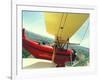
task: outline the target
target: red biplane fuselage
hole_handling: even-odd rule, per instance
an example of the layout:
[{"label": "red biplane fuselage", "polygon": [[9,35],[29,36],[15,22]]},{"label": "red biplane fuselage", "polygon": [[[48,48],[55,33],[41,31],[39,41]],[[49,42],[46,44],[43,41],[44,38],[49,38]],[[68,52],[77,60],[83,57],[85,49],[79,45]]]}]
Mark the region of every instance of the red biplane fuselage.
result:
[{"label": "red biplane fuselage", "polygon": [[[24,28],[23,30],[22,33],[23,31],[22,36],[22,47],[24,48],[31,53],[34,57],[42,59],[51,60],[52,60],[53,53],[54,49],[52,46],[46,45],[42,45],[37,42],[38,41],[27,39],[29,38],[26,38],[25,32]],[[70,56],[71,54],[73,58],[75,55],[74,56],[73,53],[73,50],[71,49],[64,49],[66,50],[62,49],[64,50],[57,48],[55,50],[55,56],[53,61],[57,64],[65,64],[65,62],[68,62],[72,60]]]}]

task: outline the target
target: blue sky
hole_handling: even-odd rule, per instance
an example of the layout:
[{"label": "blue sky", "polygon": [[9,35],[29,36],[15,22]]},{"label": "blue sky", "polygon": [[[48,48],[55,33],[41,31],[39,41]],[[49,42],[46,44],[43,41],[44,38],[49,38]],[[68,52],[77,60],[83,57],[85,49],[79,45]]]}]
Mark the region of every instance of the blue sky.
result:
[{"label": "blue sky", "polygon": [[45,27],[45,23],[43,13],[41,12],[37,12],[27,11],[23,11],[23,27],[27,30],[41,35],[53,38],[55,37],[50,34],[47,34]]},{"label": "blue sky", "polygon": [[70,38],[70,42],[78,43],[82,46],[89,47],[89,19],[87,19],[78,31]]},{"label": "blue sky", "polygon": [[[46,32],[45,23],[44,19],[43,12],[37,12],[27,11],[23,11],[23,27],[27,30],[38,34],[52,38],[53,38],[55,37],[51,35]],[[89,41],[89,27],[88,29],[89,25],[89,19],[87,19],[78,31],[71,37],[70,42],[75,43],[80,43],[81,46],[89,47],[89,43],[88,45]],[[85,36],[83,35],[85,34]],[[83,37],[84,36],[84,39]]]}]

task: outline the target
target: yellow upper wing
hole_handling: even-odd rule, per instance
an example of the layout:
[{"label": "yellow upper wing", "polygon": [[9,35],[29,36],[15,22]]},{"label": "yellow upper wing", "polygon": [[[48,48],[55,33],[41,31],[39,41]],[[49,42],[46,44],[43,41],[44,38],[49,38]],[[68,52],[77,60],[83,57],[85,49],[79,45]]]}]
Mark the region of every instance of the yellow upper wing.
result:
[{"label": "yellow upper wing", "polygon": [[44,14],[45,18],[46,28],[47,32],[54,35],[54,36],[58,36],[61,40],[66,40],[66,39],[71,37],[81,26],[86,20],[89,16],[89,14],[79,13],[57,13],[59,12],[55,13],[45,12]]}]

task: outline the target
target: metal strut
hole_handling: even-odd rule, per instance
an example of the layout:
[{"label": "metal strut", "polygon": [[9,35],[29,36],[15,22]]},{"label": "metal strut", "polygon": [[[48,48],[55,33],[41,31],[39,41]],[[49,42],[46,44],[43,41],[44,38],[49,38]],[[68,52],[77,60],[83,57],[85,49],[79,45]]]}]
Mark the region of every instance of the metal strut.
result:
[{"label": "metal strut", "polygon": [[65,25],[68,14],[66,16],[64,22],[62,26],[61,25],[63,19],[64,13],[63,13],[60,23],[59,28],[57,34],[57,40],[58,44],[57,42],[58,47],[62,49],[62,47],[63,49],[66,44],[67,39],[65,42],[63,42],[61,38],[62,38],[63,28],[64,30],[64,25]]}]

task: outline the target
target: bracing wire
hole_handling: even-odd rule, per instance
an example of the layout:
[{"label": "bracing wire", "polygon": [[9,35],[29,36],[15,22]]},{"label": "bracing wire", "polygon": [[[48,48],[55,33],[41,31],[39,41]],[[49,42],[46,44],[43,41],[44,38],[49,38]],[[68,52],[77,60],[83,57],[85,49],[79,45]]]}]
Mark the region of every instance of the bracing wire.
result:
[{"label": "bracing wire", "polygon": [[[59,47],[62,48],[64,47],[59,41],[61,41],[61,37],[63,32],[64,26],[66,22],[68,14],[67,14],[65,18],[64,23],[61,27],[61,24],[63,19],[64,13],[63,13],[60,23],[59,28],[57,34],[58,36],[59,34],[58,42]],[[65,42],[64,46],[66,44]],[[67,40],[66,39],[66,41],[67,41]]]},{"label": "bracing wire", "polygon": [[89,24],[89,22],[86,28],[85,33],[84,33],[82,38],[80,42],[80,44],[81,44],[85,37],[87,32],[88,32]]},{"label": "bracing wire", "polygon": [[[66,22],[68,15],[69,14],[67,14],[64,21],[63,28],[61,32],[62,34],[63,32],[64,26]],[[61,47],[61,48],[65,48],[63,47],[65,46],[67,41],[68,41],[68,37]],[[62,36],[62,35],[63,34],[59,35]]]},{"label": "bracing wire", "polygon": [[58,36],[60,31],[61,24],[63,19],[64,13],[62,13],[62,16],[60,21],[59,28],[57,32],[56,37],[57,41],[56,39],[57,43],[56,41],[58,47],[61,47]]},{"label": "bracing wire", "polygon": [[57,36],[59,33],[62,21],[64,14],[63,12],[62,15],[60,22],[59,28],[57,32]]},{"label": "bracing wire", "polygon": [[[65,18],[64,23],[61,27],[62,29],[61,28],[61,33],[63,33],[63,30],[65,26],[64,26],[66,22],[68,15],[68,13]],[[59,35],[62,36],[62,34]]]}]

